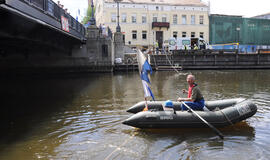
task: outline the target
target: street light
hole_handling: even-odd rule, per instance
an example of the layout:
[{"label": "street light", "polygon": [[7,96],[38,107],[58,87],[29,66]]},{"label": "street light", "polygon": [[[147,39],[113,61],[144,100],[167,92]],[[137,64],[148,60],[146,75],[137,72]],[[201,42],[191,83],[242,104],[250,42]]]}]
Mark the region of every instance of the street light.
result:
[{"label": "street light", "polygon": [[118,18],[117,23],[116,32],[121,32],[121,29],[119,23],[119,2],[123,1],[121,0],[114,0],[117,4],[117,20]]},{"label": "street light", "polygon": [[93,0],[91,0],[91,6],[92,12],[92,16],[90,20],[90,23],[91,25],[95,25],[96,23],[94,16],[94,7]]},{"label": "street light", "polygon": [[240,41],[240,27],[237,27],[236,29],[238,33],[238,45]]},{"label": "street light", "polygon": [[237,30],[237,34],[238,38],[236,39],[238,39],[237,46],[238,51],[239,51],[239,47],[240,39],[240,32],[241,28],[239,27],[237,27],[236,30]]}]

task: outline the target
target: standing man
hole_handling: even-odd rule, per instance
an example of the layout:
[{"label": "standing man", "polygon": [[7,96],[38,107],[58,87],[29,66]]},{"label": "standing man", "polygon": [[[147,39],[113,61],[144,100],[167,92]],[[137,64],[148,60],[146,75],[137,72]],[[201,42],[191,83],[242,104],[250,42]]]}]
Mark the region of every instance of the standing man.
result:
[{"label": "standing man", "polygon": [[156,39],[155,46],[156,50],[156,54],[160,53],[159,52],[159,45],[157,40]]},{"label": "standing man", "polygon": [[107,36],[106,31],[106,27],[104,23],[102,26],[102,34],[105,38]]},{"label": "standing man", "polygon": [[[189,84],[189,88],[187,92],[184,88],[183,91],[182,89],[183,93],[188,93],[188,97],[186,98],[182,98],[180,97],[176,100],[181,102],[184,101],[183,103],[184,103],[190,107],[194,110],[203,110],[204,104],[205,102],[202,94],[201,93],[200,89],[199,89],[197,84],[195,82],[195,77],[193,75],[189,74],[186,79],[188,84]],[[181,105],[182,109],[183,110],[188,110],[188,108],[183,104]]]}]

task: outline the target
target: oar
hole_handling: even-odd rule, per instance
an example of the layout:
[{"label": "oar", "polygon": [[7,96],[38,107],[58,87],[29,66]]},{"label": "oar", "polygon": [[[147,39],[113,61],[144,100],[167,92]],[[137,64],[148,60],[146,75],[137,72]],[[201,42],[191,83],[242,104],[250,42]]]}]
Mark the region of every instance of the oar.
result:
[{"label": "oar", "polygon": [[186,104],[183,102],[181,103],[183,104],[193,113],[202,121],[210,127],[222,140],[224,138],[223,134],[212,125],[209,123],[204,119],[197,113]]}]

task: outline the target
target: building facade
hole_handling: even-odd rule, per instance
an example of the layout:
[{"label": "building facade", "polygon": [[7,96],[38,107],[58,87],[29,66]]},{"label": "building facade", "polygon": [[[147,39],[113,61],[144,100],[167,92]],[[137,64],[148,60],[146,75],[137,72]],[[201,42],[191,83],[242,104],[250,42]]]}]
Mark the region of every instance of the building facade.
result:
[{"label": "building facade", "polygon": [[[208,42],[209,40],[209,6],[198,0],[122,0],[119,4],[119,22],[121,29],[121,31],[124,35],[125,44],[135,48],[142,48],[140,47],[148,48],[153,46],[157,41],[161,48],[165,41],[172,37],[193,37],[198,38],[200,37],[204,39]],[[114,32],[116,31],[117,21],[117,3],[113,0],[95,0],[94,2],[96,9],[95,16],[97,25],[103,24],[109,27]]]}]

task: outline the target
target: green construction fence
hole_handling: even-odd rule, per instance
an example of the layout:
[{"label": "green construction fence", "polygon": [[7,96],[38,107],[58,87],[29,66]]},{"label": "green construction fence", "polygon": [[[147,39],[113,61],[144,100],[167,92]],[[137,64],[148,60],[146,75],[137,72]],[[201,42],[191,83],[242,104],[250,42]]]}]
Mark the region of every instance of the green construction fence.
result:
[{"label": "green construction fence", "polygon": [[215,15],[210,15],[209,18],[209,22],[210,44],[221,44],[236,43],[248,45],[270,45],[270,20],[268,19],[245,18],[238,16],[216,15]]}]

